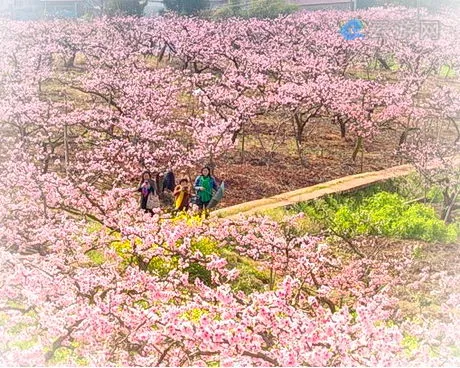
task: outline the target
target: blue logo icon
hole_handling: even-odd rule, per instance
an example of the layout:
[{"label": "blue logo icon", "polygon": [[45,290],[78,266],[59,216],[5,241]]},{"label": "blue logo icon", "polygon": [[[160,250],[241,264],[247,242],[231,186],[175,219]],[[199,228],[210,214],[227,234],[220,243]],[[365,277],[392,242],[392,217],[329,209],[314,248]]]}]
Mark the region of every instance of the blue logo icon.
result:
[{"label": "blue logo icon", "polygon": [[346,40],[354,40],[358,38],[364,38],[364,34],[359,32],[364,28],[364,27],[363,23],[358,19],[354,18],[356,19],[352,19],[347,22],[340,28],[340,32],[342,35]]}]

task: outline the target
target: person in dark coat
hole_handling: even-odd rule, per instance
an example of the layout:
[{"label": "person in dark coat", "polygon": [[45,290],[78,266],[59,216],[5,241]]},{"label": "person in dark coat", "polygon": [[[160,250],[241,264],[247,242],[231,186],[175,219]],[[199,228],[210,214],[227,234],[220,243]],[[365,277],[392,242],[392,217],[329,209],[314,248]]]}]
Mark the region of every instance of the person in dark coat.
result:
[{"label": "person in dark coat", "polygon": [[164,175],[161,182],[160,197],[162,204],[166,207],[174,207],[174,201],[173,192],[175,188],[175,177],[174,173],[170,170],[168,170]]},{"label": "person in dark coat", "polygon": [[175,178],[174,173],[170,170],[168,170],[165,175],[163,179],[162,188],[163,191],[167,190],[166,189],[172,192],[173,192],[176,186],[175,182]]}]

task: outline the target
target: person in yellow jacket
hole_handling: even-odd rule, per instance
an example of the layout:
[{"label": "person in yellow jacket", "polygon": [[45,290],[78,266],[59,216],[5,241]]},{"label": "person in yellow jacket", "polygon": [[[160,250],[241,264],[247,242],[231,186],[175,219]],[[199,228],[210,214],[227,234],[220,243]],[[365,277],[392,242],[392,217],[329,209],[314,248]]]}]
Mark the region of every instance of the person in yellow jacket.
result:
[{"label": "person in yellow jacket", "polygon": [[191,195],[190,186],[188,180],[189,179],[184,178],[180,180],[179,185],[176,186],[173,193],[175,198],[175,210],[177,211],[188,210]]}]

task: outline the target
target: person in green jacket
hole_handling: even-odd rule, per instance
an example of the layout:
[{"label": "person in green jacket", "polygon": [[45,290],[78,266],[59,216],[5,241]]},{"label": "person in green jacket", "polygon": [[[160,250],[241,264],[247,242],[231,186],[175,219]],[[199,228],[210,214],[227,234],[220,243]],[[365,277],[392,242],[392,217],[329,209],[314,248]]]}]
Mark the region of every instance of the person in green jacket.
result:
[{"label": "person in green jacket", "polygon": [[206,166],[202,169],[201,174],[195,180],[194,184],[194,188],[197,194],[197,204],[201,210],[205,210],[207,206],[211,200],[213,195],[213,190],[216,191],[219,189],[215,180],[211,175],[210,168]]}]

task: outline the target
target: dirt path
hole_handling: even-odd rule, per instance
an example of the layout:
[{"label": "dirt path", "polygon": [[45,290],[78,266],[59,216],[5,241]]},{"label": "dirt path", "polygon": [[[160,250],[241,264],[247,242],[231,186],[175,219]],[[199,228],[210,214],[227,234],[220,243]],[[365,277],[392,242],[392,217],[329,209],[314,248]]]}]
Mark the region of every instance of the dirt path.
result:
[{"label": "dirt path", "polygon": [[288,206],[299,202],[303,202],[330,194],[342,192],[363,187],[376,182],[407,175],[415,171],[411,165],[402,165],[379,171],[369,172],[347,176],[327,182],[289,192],[284,193],[267,198],[256,200],[233,206],[222,208],[211,213],[211,217],[220,217],[233,218],[241,214],[248,216],[271,209]]}]

